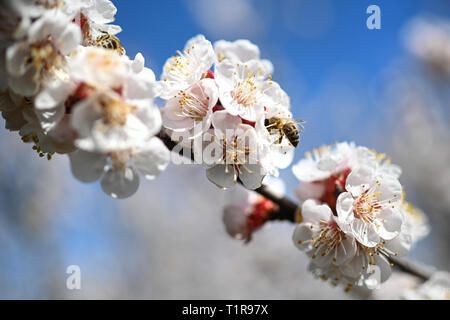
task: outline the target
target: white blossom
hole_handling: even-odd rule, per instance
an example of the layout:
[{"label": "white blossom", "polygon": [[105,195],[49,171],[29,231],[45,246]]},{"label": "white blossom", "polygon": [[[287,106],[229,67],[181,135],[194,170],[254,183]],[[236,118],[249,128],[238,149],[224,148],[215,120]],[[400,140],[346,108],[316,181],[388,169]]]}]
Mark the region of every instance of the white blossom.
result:
[{"label": "white blossom", "polygon": [[337,223],[335,218],[331,210],[327,204],[319,204],[312,200],[306,200],[302,206],[302,215],[303,219],[301,223],[297,225],[293,234],[293,239],[294,243],[300,250],[305,252],[313,260],[316,265],[325,266],[330,264],[341,265],[352,259],[355,255],[357,246],[354,237],[350,234],[345,234]]},{"label": "white blossom", "polygon": [[349,230],[359,242],[368,247],[374,247],[383,240],[390,240],[396,237],[400,232],[403,221],[403,216],[400,208],[401,202],[402,186],[396,177],[381,173],[377,173],[376,168],[376,163],[368,163],[360,166],[351,172],[346,181],[346,192],[341,193],[337,199],[336,207],[338,218],[338,222],[343,229]]},{"label": "white blossom", "polygon": [[65,68],[65,56],[73,51],[81,41],[81,34],[79,28],[65,15],[61,12],[55,9],[46,11],[40,18],[31,24],[27,31],[26,38],[9,46],[6,50],[6,64],[8,76],[8,84],[13,91],[24,96],[32,96],[36,94],[44,81],[49,81]]},{"label": "white blossom", "polygon": [[89,45],[97,38],[105,33],[111,35],[115,35],[123,30],[120,26],[109,24],[114,21],[117,9],[111,1],[107,0],[72,0],[70,1],[64,1],[64,4],[61,9],[73,18],[75,22],[79,25],[83,33],[84,45]]},{"label": "white blossom", "polygon": [[[162,112],[163,118],[163,123],[164,127],[176,132],[186,132],[186,136],[190,138],[195,138],[198,134],[202,134],[210,129],[213,111],[213,109],[218,100],[218,89],[214,80],[205,78],[196,83],[186,90],[180,91],[175,97],[168,100]],[[195,125],[201,123],[201,130],[195,131]]]},{"label": "white blossom", "polygon": [[161,77],[163,88],[161,97],[168,100],[178,94],[180,90],[187,90],[198,81],[205,77],[207,72],[211,67],[214,61],[214,51],[211,42],[205,39],[204,35],[198,35],[187,42],[183,51],[177,51],[178,55],[172,57],[165,63]]},{"label": "white blossom", "polygon": [[257,116],[267,112],[269,114],[280,107],[289,107],[286,93],[282,90],[278,84],[265,76],[262,71],[260,62],[256,60],[251,60],[243,64],[233,63],[226,59],[215,66],[215,78],[219,88],[219,98],[223,106],[230,114],[238,116],[249,121],[256,121]]},{"label": "white blossom", "polygon": [[105,193],[114,198],[126,198],[134,194],[137,190],[139,186],[139,173],[142,173],[147,179],[151,180],[157,177],[168,165],[170,158],[170,152],[159,138],[154,137],[149,139],[145,144],[139,147],[108,153],[97,153],[80,150],[75,151],[69,155],[73,175],[82,182],[93,182],[101,178],[101,183],[102,189]]},{"label": "white blossom", "polygon": [[260,59],[260,52],[259,47],[248,40],[244,39],[238,39],[237,41],[231,42],[223,40],[216,41],[214,44],[214,49],[216,56],[217,61],[220,62],[224,60],[224,59],[228,59],[231,63],[236,64],[238,63],[243,64],[251,60],[258,60],[260,63],[262,72],[266,75],[270,75],[273,71],[273,67],[272,63],[268,60],[264,59]]}]

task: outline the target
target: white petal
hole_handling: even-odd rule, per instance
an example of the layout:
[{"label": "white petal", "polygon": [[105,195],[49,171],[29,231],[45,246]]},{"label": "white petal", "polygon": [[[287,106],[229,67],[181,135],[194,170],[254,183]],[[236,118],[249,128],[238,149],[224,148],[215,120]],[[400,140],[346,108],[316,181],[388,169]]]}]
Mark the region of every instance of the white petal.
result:
[{"label": "white petal", "polygon": [[297,186],[294,190],[294,192],[297,197],[302,201],[306,201],[308,199],[319,199],[323,194],[325,190],[325,187],[323,183],[314,183],[304,182]]},{"label": "white petal", "polygon": [[101,184],[103,191],[107,194],[112,197],[121,199],[129,197],[134,194],[137,190],[139,186],[139,176],[135,170],[130,167],[128,167],[123,170],[117,170],[109,169],[104,175],[102,179]]},{"label": "white petal", "polygon": [[403,216],[398,208],[393,208],[389,207],[382,210],[377,216],[379,220],[377,220],[378,225],[377,232],[379,236],[386,240],[390,240],[397,236],[400,233],[403,221]]},{"label": "white petal", "polygon": [[295,229],[292,238],[295,246],[300,250],[304,251],[308,251],[312,249],[313,245],[311,241],[309,241],[313,238],[314,234],[313,230],[311,228],[312,224],[307,222],[303,222],[305,223],[298,224]]},{"label": "white petal", "polygon": [[355,218],[350,224],[352,234],[356,239],[359,242],[363,245],[369,247],[374,247],[380,243],[380,238],[377,233],[375,225],[372,223],[366,223],[361,219]]},{"label": "white petal", "polygon": [[205,171],[208,179],[217,186],[221,188],[230,188],[234,186],[237,180],[237,176],[235,172],[234,167],[230,165],[226,166],[227,165],[217,165]]},{"label": "white petal", "polygon": [[336,208],[338,216],[338,221],[342,222],[344,224],[349,223],[354,220],[353,207],[354,199],[352,195],[348,192],[343,192],[338,196],[336,204]]},{"label": "white petal", "polygon": [[316,201],[312,200],[308,200],[303,203],[302,208],[302,213],[303,221],[308,222],[310,222],[317,225],[320,220],[326,221],[329,221],[331,218],[333,214],[331,210],[327,204],[320,205]]},{"label": "white petal", "polygon": [[240,168],[239,177],[245,187],[252,190],[259,188],[262,184],[262,180],[264,179],[265,175],[266,174],[261,166],[257,164],[247,164],[244,168],[242,167]]},{"label": "white petal", "polygon": [[155,138],[150,139],[148,143],[138,153],[133,156],[134,164],[137,170],[144,174],[147,179],[153,179],[165,170],[170,160],[170,152],[161,140],[155,137]]},{"label": "white petal", "polygon": [[37,95],[35,101],[35,106],[37,110],[51,109],[60,106],[65,107],[62,105],[69,95],[74,89],[75,85],[70,82],[56,81],[55,82],[51,82],[48,86]]},{"label": "white petal", "polygon": [[231,115],[227,111],[223,110],[221,111],[217,111],[213,113],[211,121],[214,128],[221,131],[223,133],[225,133],[227,129],[235,129],[239,125],[243,122],[242,121],[239,117]]},{"label": "white petal", "polygon": [[77,150],[77,151],[70,153],[69,156],[71,166],[72,174],[79,180],[83,182],[92,182],[98,180],[101,176],[103,174],[106,163],[106,156],[100,154],[82,151],[83,150]]}]

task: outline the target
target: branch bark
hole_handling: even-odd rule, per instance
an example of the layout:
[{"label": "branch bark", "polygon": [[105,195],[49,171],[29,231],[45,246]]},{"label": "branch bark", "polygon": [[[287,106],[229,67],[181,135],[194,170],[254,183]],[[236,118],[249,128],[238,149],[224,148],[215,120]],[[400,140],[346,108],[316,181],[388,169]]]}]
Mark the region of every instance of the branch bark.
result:
[{"label": "branch bark", "polygon": [[[268,187],[264,185],[254,191],[265,197],[278,205],[278,209],[274,211],[268,220],[283,220],[295,223],[298,221],[298,214],[301,213],[299,206],[287,197],[281,197],[272,192]],[[406,273],[408,273],[417,277],[424,281],[428,280],[434,272],[434,268],[417,263],[404,258],[392,257],[388,257],[391,263],[398,269]],[[158,135],[158,136],[163,142],[169,150],[172,150],[177,144],[171,140],[169,136],[165,132],[163,128]],[[194,157],[191,151],[191,160],[194,161]],[[179,155],[184,155],[181,153],[181,149]]]}]

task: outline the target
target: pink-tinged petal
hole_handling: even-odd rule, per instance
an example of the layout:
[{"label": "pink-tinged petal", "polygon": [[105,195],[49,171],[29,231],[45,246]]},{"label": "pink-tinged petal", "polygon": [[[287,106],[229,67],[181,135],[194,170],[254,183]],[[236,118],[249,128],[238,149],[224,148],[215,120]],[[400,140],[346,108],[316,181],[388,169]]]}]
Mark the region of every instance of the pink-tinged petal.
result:
[{"label": "pink-tinged petal", "polygon": [[135,170],[130,167],[128,167],[122,170],[117,170],[109,169],[104,175],[101,182],[102,189],[105,193],[113,198],[123,199],[132,196],[137,190],[139,186],[139,176]]}]

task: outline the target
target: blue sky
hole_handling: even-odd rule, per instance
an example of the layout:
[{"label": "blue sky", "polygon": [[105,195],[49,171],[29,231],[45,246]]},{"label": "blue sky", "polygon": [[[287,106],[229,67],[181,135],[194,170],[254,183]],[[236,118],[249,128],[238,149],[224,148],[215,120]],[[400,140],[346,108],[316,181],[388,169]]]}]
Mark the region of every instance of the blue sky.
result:
[{"label": "blue sky", "polygon": [[[450,16],[450,3],[445,0],[376,1],[346,0],[337,1],[325,0],[306,1],[298,0],[271,1],[267,0],[239,0],[217,1],[201,0],[147,1],[143,0],[125,1],[114,1],[118,8],[117,21],[124,29],[120,36],[130,57],[141,51],[158,77],[167,58],[175,54],[176,49],[182,49],[189,38],[201,33],[213,42],[220,39],[233,40],[245,37],[260,46],[262,57],[271,60],[275,66],[274,79],[290,94],[294,117],[302,118],[307,121],[305,134],[296,154],[296,160],[300,159],[306,151],[318,146],[344,140],[352,140],[357,143],[383,149],[385,146],[374,138],[372,129],[384,121],[379,99],[384,95],[385,70],[406,53],[402,34],[405,24],[416,16]],[[381,30],[370,30],[366,27],[367,7],[373,3],[381,8]],[[291,188],[296,180],[288,169],[281,174]],[[361,128],[361,123],[366,123],[369,117],[368,128]]]}]

